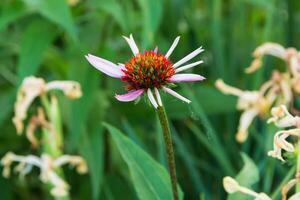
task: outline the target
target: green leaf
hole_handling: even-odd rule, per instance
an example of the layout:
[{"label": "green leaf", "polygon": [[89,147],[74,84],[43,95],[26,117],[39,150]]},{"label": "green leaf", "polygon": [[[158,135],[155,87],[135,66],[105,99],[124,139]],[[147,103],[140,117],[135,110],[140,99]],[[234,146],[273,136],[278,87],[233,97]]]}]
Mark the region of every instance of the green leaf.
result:
[{"label": "green leaf", "polygon": [[[259,181],[259,172],[257,167],[253,161],[253,160],[248,157],[245,153],[241,153],[241,154],[244,164],[243,168],[241,170],[235,178],[240,185],[249,188],[251,188],[251,186]],[[253,199],[253,197],[248,197],[250,196],[239,193],[235,193],[228,195],[228,196],[227,200],[239,200],[241,199],[246,200],[250,199],[249,200]]]},{"label": "green leaf", "polygon": [[163,2],[159,0],[138,0],[138,2],[142,10],[143,18],[143,34],[144,42],[143,47],[147,47],[151,44],[152,44],[154,38],[154,34],[157,30],[161,21],[163,8]]},{"label": "green leaf", "polygon": [[114,0],[106,0],[105,2],[101,1],[102,2],[96,1],[97,2],[98,2],[100,8],[112,16],[116,21],[122,29],[122,30],[126,32],[128,29],[128,27],[124,10],[124,8],[122,8],[120,3],[119,3]]},{"label": "green leaf", "polygon": [[[224,146],[221,142],[219,137],[216,132],[216,131],[208,117],[204,111],[202,106],[199,102],[195,95],[193,90],[186,86],[183,86],[183,91],[186,96],[194,103],[191,103],[191,110],[192,114],[200,119],[202,123],[208,137],[207,139],[204,140],[204,137],[200,135],[198,130],[194,131],[196,135],[199,135],[202,139],[202,141],[206,141],[208,149],[211,149],[211,151],[215,156],[217,160],[222,167],[225,171],[229,175],[233,174],[234,170],[231,163],[229,161],[228,155]],[[210,145],[208,142],[208,138],[210,139]],[[198,129],[197,126],[196,129]],[[215,148],[210,148],[213,147]]]},{"label": "green leaf", "polygon": [[[124,160],[127,164],[129,168],[132,177],[132,181],[140,199],[145,200],[153,200],[172,199],[172,195],[171,186],[169,175],[165,168],[157,162],[148,154],[137,145],[130,140],[116,128],[104,122],[104,126],[108,129],[122,156]],[[183,199],[183,194],[180,188],[178,186],[181,199]]]},{"label": "green leaf", "polygon": [[47,48],[52,42],[57,34],[54,26],[48,23],[43,20],[35,20],[28,26],[24,33],[22,37],[21,42],[20,54],[18,64],[18,77],[20,82],[25,77],[36,73],[40,65],[42,60],[43,54]]},{"label": "green leaf", "polygon": [[15,98],[15,90],[8,90],[10,91],[6,91],[6,93],[0,93],[1,98],[0,99],[0,105],[1,109],[0,116],[0,126],[4,123],[8,116],[12,111]]},{"label": "green leaf", "polygon": [[[81,146],[80,140],[84,131],[87,127],[86,122],[88,121],[87,119],[91,113],[91,107],[96,97],[95,96],[97,93],[97,82],[99,81],[99,77],[97,73],[94,73],[92,69],[87,67],[76,68],[74,67],[73,70],[76,74],[70,78],[76,80],[77,80],[81,83],[81,87],[85,98],[81,98],[76,101],[72,102],[70,119],[69,120],[70,132],[71,130],[70,139],[70,144],[69,148],[73,150],[76,148]],[[84,59],[77,60],[79,59],[74,59],[74,61],[78,61],[77,65],[78,64],[82,64],[82,66],[86,66],[86,63],[81,63]],[[105,109],[101,103],[98,105],[98,109],[103,110]],[[88,79],[90,81],[84,81]],[[76,64],[72,65],[76,66]]]},{"label": "green leaf", "polygon": [[[193,90],[195,94],[195,99],[198,103],[202,105],[203,111],[208,115],[219,114],[232,113],[236,112],[236,106],[237,98],[233,96],[223,94],[212,86],[200,85],[200,84],[197,86],[193,86]],[[186,105],[179,101],[174,101],[174,98],[169,96],[170,95],[166,95],[166,96],[168,103],[166,107],[169,111],[168,115],[172,118],[179,119],[184,119],[190,114],[188,110]],[[220,99],[222,99],[222,103],[220,103]]]},{"label": "green leaf", "polygon": [[28,10],[26,8],[22,2],[16,1],[12,1],[14,2],[10,2],[1,6],[0,15],[0,30],[5,27],[10,23],[21,17],[26,14]]},{"label": "green leaf", "polygon": [[49,20],[60,26],[68,32],[68,34],[73,38],[71,39],[77,40],[77,35],[76,30],[71,14],[71,12],[66,0],[22,0],[26,2],[29,7],[35,10],[43,16],[47,18]]},{"label": "green leaf", "polygon": [[[204,111],[208,114],[214,114],[218,113],[219,114],[221,113],[236,112],[236,106],[237,98],[229,95],[225,95],[223,94],[215,88],[210,86],[200,85],[202,86],[195,87],[195,94],[197,98],[197,99],[201,104],[203,107]],[[222,99],[222,103],[220,103],[220,99]]]},{"label": "green leaf", "polygon": [[87,162],[90,173],[91,182],[93,193],[93,199],[99,199],[100,190],[100,186],[102,181],[103,175],[103,146],[104,146],[103,142],[102,131],[100,125],[94,130],[93,130],[92,134],[88,134],[86,133],[83,138],[82,146],[81,151]]}]

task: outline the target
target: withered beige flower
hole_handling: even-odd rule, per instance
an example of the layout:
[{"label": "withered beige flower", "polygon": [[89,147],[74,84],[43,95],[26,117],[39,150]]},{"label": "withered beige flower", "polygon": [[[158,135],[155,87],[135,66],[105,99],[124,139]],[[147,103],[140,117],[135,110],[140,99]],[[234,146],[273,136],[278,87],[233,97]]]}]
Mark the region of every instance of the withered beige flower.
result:
[{"label": "withered beige flower", "polygon": [[270,156],[278,159],[284,162],[284,160],[282,157],[282,149],[288,152],[294,152],[294,146],[285,139],[291,135],[293,135],[296,133],[300,134],[300,129],[291,129],[293,130],[283,131],[279,131],[275,134],[273,144],[273,150],[269,151],[268,154]]},{"label": "withered beige flower", "polygon": [[81,97],[82,93],[79,83],[74,81],[54,81],[47,83],[41,78],[33,77],[35,76],[31,76],[24,79],[20,88],[17,95],[17,99],[14,108],[15,114],[13,118],[13,122],[16,128],[18,134],[22,133],[24,128],[23,121],[26,119],[29,106],[31,105],[35,98],[51,90],[55,90],[55,89],[63,91],[66,96],[73,99]]},{"label": "withered beige flower", "polygon": [[215,82],[215,84],[218,89],[225,94],[229,94],[234,95],[238,97],[237,109],[245,111],[241,114],[238,130],[236,136],[237,141],[243,142],[247,139],[248,135],[248,129],[254,118],[258,115],[264,116],[268,111],[276,98],[276,92],[277,86],[271,81],[267,82],[261,87],[259,91],[244,91],[226,84],[220,79]]},{"label": "withered beige flower", "polygon": [[248,135],[248,129],[252,122],[254,118],[258,115],[262,117],[266,116],[269,112],[270,109],[273,104],[289,104],[292,100],[293,95],[291,90],[287,82],[287,78],[286,74],[279,73],[278,71],[273,71],[271,79],[260,86],[259,90],[250,91],[246,90],[242,90],[228,85],[224,83],[221,79],[217,80],[215,84],[218,89],[225,94],[233,95],[238,97],[237,109],[244,111],[241,116],[240,119],[238,130],[236,137],[237,141],[243,142],[247,139]]},{"label": "withered beige flower", "polygon": [[278,131],[275,135],[274,137],[273,146],[273,150],[269,151],[268,155],[276,158],[282,161],[285,161],[282,157],[282,150],[284,150],[288,152],[294,152],[294,145],[287,141],[286,139],[290,136],[300,137],[300,117],[291,115],[288,111],[285,105],[280,105],[282,106],[272,108],[271,113],[272,117],[268,120],[268,123],[274,123],[276,126],[281,128],[296,127],[291,129]]},{"label": "withered beige flower", "polygon": [[299,127],[300,129],[300,117],[296,116],[294,116],[291,114],[290,114],[285,105],[280,105],[282,106],[274,107],[271,110],[271,114],[272,116],[269,120],[268,118],[268,123],[274,123],[277,127],[284,128],[290,127],[292,126]]},{"label": "withered beige flower", "polygon": [[57,136],[57,134],[52,124],[46,120],[45,114],[43,109],[42,108],[38,108],[38,114],[34,116],[32,116],[27,127],[26,132],[26,136],[28,140],[29,140],[33,147],[34,148],[38,147],[39,146],[39,142],[35,135],[35,133],[36,129],[40,127],[45,129],[50,133],[53,138],[53,141],[55,141]]},{"label": "withered beige flower", "polygon": [[270,55],[283,59],[285,59],[286,55],[286,51],[284,47],[279,44],[270,42],[267,42],[256,48],[253,53],[253,57],[255,58],[252,62],[250,66],[247,68],[245,70],[246,73],[251,73],[255,71],[261,67],[262,63],[262,59],[264,55]]},{"label": "withered beige flower", "polygon": [[254,50],[253,55],[254,59],[249,67],[245,69],[246,73],[252,73],[258,69],[262,66],[262,59],[264,55],[270,55],[278,58],[286,62],[287,66],[287,72],[289,75],[289,80],[288,84],[292,90],[296,92],[296,93],[300,93],[300,53],[294,48],[285,48],[281,45],[276,43],[267,42],[258,47]]},{"label": "withered beige flower", "polygon": [[56,170],[63,165],[67,164],[71,165],[75,167],[78,173],[83,174],[88,171],[86,163],[83,158],[79,156],[63,155],[57,158],[54,158],[47,154],[43,154],[39,157],[33,155],[23,156],[17,155],[11,152],[9,152],[2,158],[1,163],[4,167],[3,174],[4,177],[9,178],[11,170],[11,166],[14,161],[20,163],[13,170],[18,173],[22,176],[29,174],[33,167],[38,167],[40,170],[40,179],[43,183],[47,183],[52,185],[51,194],[56,197],[62,197],[67,195],[69,190],[69,185],[57,174]]},{"label": "withered beige flower", "polygon": [[299,200],[300,198],[300,192],[298,193],[297,193],[291,196],[288,200]]},{"label": "withered beige flower", "polygon": [[231,177],[227,176],[223,178],[223,186],[226,192],[230,193],[240,192],[246,194],[250,196],[252,196],[257,200],[271,200],[271,199],[267,194],[263,193],[258,193],[245,187],[239,185],[239,183],[234,179]]},{"label": "withered beige flower", "polygon": [[79,0],[69,0],[67,1],[70,6],[75,6],[81,1]]},{"label": "withered beige flower", "polygon": [[[300,180],[299,173],[297,173],[295,178],[291,180],[284,186],[283,187],[281,191],[282,196],[282,200],[286,200],[287,199],[287,195],[288,193],[299,181]],[[288,199],[291,200],[299,200],[300,198],[300,193],[297,193],[293,195]]]}]

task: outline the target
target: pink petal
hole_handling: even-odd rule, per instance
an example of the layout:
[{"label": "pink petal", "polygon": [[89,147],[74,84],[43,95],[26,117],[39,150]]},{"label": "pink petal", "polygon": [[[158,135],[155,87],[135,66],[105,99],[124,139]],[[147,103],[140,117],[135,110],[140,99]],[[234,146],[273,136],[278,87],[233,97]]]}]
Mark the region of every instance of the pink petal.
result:
[{"label": "pink petal", "polygon": [[202,76],[197,74],[177,74],[173,75],[170,79],[171,82],[186,82],[201,81],[205,79],[206,78]]},{"label": "pink petal", "polygon": [[115,98],[120,101],[125,102],[133,101],[138,98],[138,97],[144,93],[144,90],[142,89],[138,89],[140,90],[132,90],[125,94],[119,95],[115,95]]},{"label": "pink petal", "polygon": [[124,74],[119,66],[109,61],[99,57],[89,54],[85,56],[85,57],[94,68],[95,66],[95,68],[109,76],[117,78],[120,78],[125,75]]}]

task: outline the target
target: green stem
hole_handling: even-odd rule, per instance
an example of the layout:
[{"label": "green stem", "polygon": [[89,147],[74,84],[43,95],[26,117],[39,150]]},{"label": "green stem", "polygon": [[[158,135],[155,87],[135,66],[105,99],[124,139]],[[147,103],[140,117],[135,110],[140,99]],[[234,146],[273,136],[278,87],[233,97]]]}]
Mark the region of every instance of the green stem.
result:
[{"label": "green stem", "polygon": [[[42,105],[44,106],[46,114],[47,117],[53,127],[55,131],[55,135],[53,135],[53,133],[48,130],[44,128],[43,131],[43,136],[42,136],[44,141],[43,152],[50,155],[55,158],[59,157],[63,154],[62,150],[63,142],[62,127],[59,109],[58,105],[57,100],[55,97],[51,97],[51,103],[46,95],[42,95],[41,98]],[[58,175],[63,179],[64,179],[64,174],[62,168],[59,168],[55,170]],[[63,197],[55,197],[55,200],[68,200],[70,199],[69,195],[67,195]],[[49,185],[50,190],[54,186],[50,185]]]},{"label": "green stem", "polygon": [[171,133],[167,117],[165,110],[163,106],[159,106],[157,109],[157,112],[160,122],[163,132],[165,144],[166,151],[167,155],[169,171],[171,180],[173,195],[174,200],[178,200],[177,180],[176,173],[176,168],[174,155],[173,146],[172,142]]},{"label": "green stem", "polygon": [[[296,177],[297,177],[300,171],[300,139],[298,139],[297,150],[298,148],[297,157],[297,162]],[[296,193],[300,192],[300,182],[297,182],[296,187]]]},{"label": "green stem", "polygon": [[296,166],[293,166],[286,174],[286,175],[279,185],[278,185],[276,189],[271,196],[271,199],[278,199],[279,196],[283,187],[285,186],[283,185],[286,185],[289,180],[293,177],[296,169]]}]

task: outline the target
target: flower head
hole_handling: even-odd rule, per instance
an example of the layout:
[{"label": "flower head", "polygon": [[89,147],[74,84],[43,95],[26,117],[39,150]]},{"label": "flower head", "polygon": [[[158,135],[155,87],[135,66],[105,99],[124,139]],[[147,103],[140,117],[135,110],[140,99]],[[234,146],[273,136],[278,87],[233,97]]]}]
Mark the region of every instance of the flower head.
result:
[{"label": "flower head", "polygon": [[183,74],[179,72],[189,69],[204,62],[202,60],[185,65],[184,64],[199,54],[204,51],[201,47],[195,50],[174,64],[169,58],[179,41],[179,37],[176,38],[166,54],[159,53],[157,48],[153,50],[141,52],[137,46],[131,34],[130,37],[124,37],[133,52],[134,56],[124,64],[119,64],[117,65],[107,60],[89,54],[85,57],[95,68],[109,76],[120,79],[127,84],[126,86],[128,93],[121,95],[115,95],[116,99],[123,102],[134,101],[144,93],[147,93],[149,100],[155,108],[162,105],[160,95],[158,90],[161,89],[164,91],[185,102],[190,103],[190,101],[168,87],[169,83],[186,82],[201,81],[205,79],[203,76],[196,74]]}]

